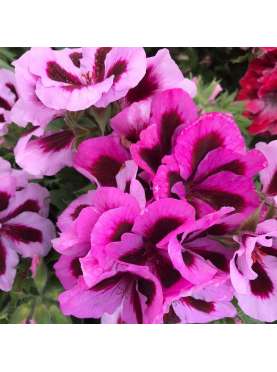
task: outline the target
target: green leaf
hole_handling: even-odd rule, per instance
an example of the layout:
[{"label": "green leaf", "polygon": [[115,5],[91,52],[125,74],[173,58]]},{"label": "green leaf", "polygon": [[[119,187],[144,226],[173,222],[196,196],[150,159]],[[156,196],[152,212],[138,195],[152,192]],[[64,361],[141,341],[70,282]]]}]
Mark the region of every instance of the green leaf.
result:
[{"label": "green leaf", "polygon": [[48,271],[46,266],[43,260],[41,258],[41,261],[37,270],[34,280],[35,285],[39,293],[42,293],[44,289],[47,282],[48,276]]},{"label": "green leaf", "polygon": [[71,324],[72,322],[70,317],[67,317],[62,314],[58,306],[53,304],[53,305],[50,306],[49,309],[50,314],[52,323],[57,324]]},{"label": "green leaf", "polygon": [[43,324],[50,324],[51,322],[51,316],[48,308],[43,304],[37,304],[34,311],[33,317],[36,323]]},{"label": "green leaf", "polygon": [[26,322],[26,321],[31,313],[31,303],[26,303],[19,305],[11,315],[9,323],[16,324],[22,323]]}]

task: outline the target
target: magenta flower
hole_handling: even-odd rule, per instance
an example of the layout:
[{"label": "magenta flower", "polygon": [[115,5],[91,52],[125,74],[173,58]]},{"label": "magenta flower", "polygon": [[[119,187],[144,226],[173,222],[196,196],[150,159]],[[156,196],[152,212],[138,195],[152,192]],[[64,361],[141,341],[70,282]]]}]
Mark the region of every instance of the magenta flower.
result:
[{"label": "magenta flower", "polygon": [[112,135],[93,138],[84,141],[80,144],[74,157],[74,167],[81,173],[92,181],[102,186],[116,186],[116,176],[125,161],[131,158],[128,152],[121,144],[118,136],[112,134]]},{"label": "magenta flower", "polygon": [[18,165],[28,173],[38,178],[44,176],[50,176],[54,175],[65,166],[71,166],[73,161],[73,152],[72,147],[74,139],[73,133],[69,130],[62,130],[57,132],[45,131],[42,128],[36,127],[32,130],[27,132],[19,139],[14,149],[15,159]]},{"label": "magenta flower", "polygon": [[11,111],[14,105],[18,98],[17,91],[16,91],[14,74],[12,71],[5,69],[0,69],[0,136],[6,135],[7,131],[7,124],[11,123]]},{"label": "magenta flower", "polygon": [[130,150],[133,158],[139,166],[153,177],[161,163],[164,156],[170,154],[177,134],[182,127],[192,123],[197,117],[197,109],[193,101],[187,93],[181,89],[171,89],[158,94],[153,98],[151,106],[151,120],[148,127],[141,131],[139,141],[131,145]]},{"label": "magenta flower", "polygon": [[263,153],[266,158],[268,162],[267,167],[260,171],[259,175],[262,183],[263,187],[262,191],[267,195],[269,199],[273,199],[277,206],[277,141],[275,140],[267,144],[261,142],[256,145],[256,148]]},{"label": "magenta flower", "polygon": [[238,300],[239,305],[245,313],[255,319],[267,322],[271,322],[277,320],[277,221],[272,219],[264,221],[257,226],[255,233],[244,233],[237,239],[241,247],[235,253],[230,266],[230,272],[232,284],[235,290],[235,295]]},{"label": "magenta flower", "polygon": [[246,152],[243,138],[236,124],[228,114],[212,113],[204,115],[192,124],[181,129],[176,138],[172,156],[167,157],[163,160],[164,164],[159,167],[153,181],[153,188],[156,199],[172,196],[189,201],[195,208],[199,217],[225,206],[234,207],[237,213],[231,220],[237,223],[259,206],[259,199],[253,184],[252,177],[266,165],[266,158],[257,150]]},{"label": "magenta flower", "polygon": [[0,193],[0,289],[7,291],[11,290],[16,272],[16,267],[18,263],[18,254],[27,257],[45,256],[49,252],[51,245],[50,243],[55,235],[55,230],[53,224],[46,218],[48,214],[48,201],[49,195],[46,189],[34,183],[28,183],[26,176],[22,171],[13,171],[7,161],[1,159],[0,164],[0,176],[1,180]]}]

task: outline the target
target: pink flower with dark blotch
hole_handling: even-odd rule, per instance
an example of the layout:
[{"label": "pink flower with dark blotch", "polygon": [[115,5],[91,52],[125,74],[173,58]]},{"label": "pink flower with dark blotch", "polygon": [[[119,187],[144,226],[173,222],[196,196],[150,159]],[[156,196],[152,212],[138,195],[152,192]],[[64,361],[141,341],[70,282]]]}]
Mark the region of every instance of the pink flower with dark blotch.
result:
[{"label": "pink flower with dark blotch", "polygon": [[[140,209],[138,201],[132,196],[115,187],[102,187],[95,191],[91,191],[72,202],[61,215],[58,220],[57,225],[61,232],[59,237],[53,240],[53,247],[62,254],[59,260],[55,265],[56,274],[66,289],[72,284],[75,284],[81,272],[79,259],[87,254],[91,247],[97,244],[97,234],[99,239],[108,239],[109,243],[115,240],[120,239],[121,235],[130,230],[133,224],[133,217],[139,214]],[[91,236],[94,230],[95,236]],[[103,222],[106,227],[103,229]],[[100,234],[102,228],[102,237]],[[106,226],[105,221],[108,221]]]},{"label": "pink flower with dark blotch", "polygon": [[155,174],[162,161],[163,157],[171,153],[175,142],[176,137],[181,128],[190,124],[196,120],[197,116],[197,108],[190,96],[183,89],[170,89],[156,95],[154,97],[151,104],[151,109],[150,113],[151,119],[148,126],[140,132],[140,136],[139,141],[131,145],[130,149],[132,157],[139,166],[153,177]]},{"label": "pink flower with dark blotch", "polygon": [[16,272],[16,267],[19,261],[18,254],[24,257],[31,257],[44,256],[49,252],[51,245],[51,240],[55,235],[55,229],[52,223],[47,218],[48,213],[49,195],[46,189],[37,184],[27,182],[27,177],[20,171],[16,171],[12,170],[8,162],[1,159],[0,176],[1,181],[0,184],[0,289],[6,291],[11,290]]},{"label": "pink flower with dark blotch", "polygon": [[116,186],[116,176],[125,161],[130,159],[130,153],[122,145],[118,136],[112,133],[111,135],[88,139],[82,142],[77,149],[73,162],[74,168],[92,181],[102,186]]},{"label": "pink flower with dark blotch", "polygon": [[65,166],[71,166],[73,161],[73,151],[72,147],[74,140],[74,134],[69,130],[62,130],[54,132],[52,131],[44,131],[42,128],[36,127],[29,131],[20,137],[14,149],[15,160],[22,169],[31,175],[38,178],[44,176],[53,176]]},{"label": "pink flower with dark blotch", "polygon": [[7,125],[12,122],[11,115],[11,111],[18,98],[17,91],[15,85],[15,79],[13,71],[5,69],[0,69],[0,137],[6,134],[8,130]]},{"label": "pink flower with dark blotch", "polygon": [[172,301],[167,312],[164,316],[164,322],[169,323],[206,323],[227,317],[231,317],[232,318],[236,316],[236,310],[231,301],[233,297],[233,289],[228,279],[219,276],[204,286],[193,287]]},{"label": "pink flower with dark blotch", "polygon": [[150,115],[151,103],[148,99],[147,101],[137,102],[132,104],[132,105],[125,108],[112,118],[110,122],[111,127],[117,134],[123,138],[125,143],[129,145],[138,141],[141,131],[146,128],[149,124],[150,120]]},{"label": "pink flower with dark blotch", "polygon": [[267,196],[269,199],[273,199],[277,206],[277,140],[274,140],[267,144],[267,143],[260,142],[256,144],[256,148],[263,153],[266,158],[268,162],[267,167],[260,171],[259,175],[263,187],[262,190]]},{"label": "pink flower with dark blotch", "polygon": [[196,86],[194,82],[184,77],[181,71],[170,55],[168,49],[160,49],[154,57],[147,58],[147,65],[145,74],[137,86],[129,91],[124,100],[124,105],[129,105],[135,102],[151,99],[157,93],[174,88],[180,88],[187,92],[193,98],[196,94]]},{"label": "pink flower with dark blotch", "polygon": [[230,247],[226,248],[217,238],[225,233],[218,229],[225,217],[234,210],[231,208],[225,207],[217,212],[211,213],[197,220],[189,226],[184,226],[183,234],[170,240],[168,247],[168,253],[175,267],[185,279],[195,285],[199,285],[207,283],[219,274],[228,278],[229,274],[229,263],[233,255],[234,250]]},{"label": "pink flower with dark blotch", "polygon": [[263,48],[264,53],[251,61],[246,73],[240,81],[241,88],[237,97],[238,100],[245,100],[246,104],[245,109],[245,115],[251,119],[251,124],[248,131],[252,134],[267,132],[271,133],[272,135],[277,134],[277,110],[276,106],[277,98],[276,94],[277,82],[277,48]]},{"label": "pink flower with dark blotch", "polygon": [[164,164],[159,167],[153,181],[153,189],[156,200],[169,196],[187,200],[195,207],[198,216],[203,216],[225,206],[234,207],[236,214],[232,218],[232,223],[237,224],[259,206],[259,198],[256,192],[252,178],[257,173],[268,163],[262,153],[257,150],[246,151],[243,138],[237,125],[229,115],[218,113],[210,113],[202,116],[192,124],[181,129],[176,137],[173,155],[163,159]]},{"label": "pink flower with dark blotch", "polygon": [[36,77],[34,89],[35,96],[48,108],[52,110],[60,110],[77,111],[86,109],[97,104],[98,107],[106,107],[108,104],[121,98],[132,88],[137,85],[145,73],[146,65],[146,57],[143,48],[88,48],[53,50],[50,48],[33,48],[30,53],[32,53],[31,63],[28,67],[32,75]]},{"label": "pink flower with dark blotch", "polygon": [[65,315],[71,315],[82,318],[89,318],[87,317],[99,318],[106,314],[110,314],[118,313],[117,320],[118,323],[157,323],[161,317],[162,313],[162,292],[159,282],[148,268],[117,263],[111,270],[106,272],[99,276],[98,280],[89,287],[81,277],[74,287],[62,293],[59,297],[61,309]]},{"label": "pink flower with dark blotch", "polygon": [[59,110],[59,111],[53,109],[45,106],[38,97],[36,93],[36,86],[40,78],[36,74],[32,72],[31,68],[34,62],[38,57],[39,50],[49,48],[33,48],[24,54],[17,60],[13,62],[15,69],[16,90],[17,90],[19,98],[13,108],[11,114],[11,120],[20,126],[26,127],[30,122],[35,126],[40,126],[45,128],[49,122],[55,118],[64,114],[64,112]]},{"label": "pink flower with dark blotch", "polygon": [[277,221],[272,219],[258,224],[255,232],[244,233],[240,236],[236,238],[241,247],[236,251],[230,265],[230,274],[232,283],[238,303],[242,310],[248,315],[255,319],[267,322],[271,322],[277,320]]},{"label": "pink flower with dark blotch", "polygon": [[[137,267],[147,267],[157,279],[160,283],[165,299],[180,292],[191,284],[185,279],[180,274],[173,264],[167,250],[168,242],[177,235],[180,231],[184,231],[185,226],[191,224],[194,220],[194,211],[192,207],[185,202],[172,199],[165,199],[148,205],[141,213],[132,215],[133,220],[125,213],[120,213],[119,209],[107,213],[102,218],[101,224],[97,223],[91,233],[91,242],[92,246],[86,257],[81,259],[81,264],[83,271],[84,281],[90,286],[94,283],[102,269],[107,270],[117,262],[123,263]],[[128,223],[129,228],[127,232],[125,227]],[[117,223],[121,218],[121,224]],[[128,218],[127,224],[125,219]]]}]

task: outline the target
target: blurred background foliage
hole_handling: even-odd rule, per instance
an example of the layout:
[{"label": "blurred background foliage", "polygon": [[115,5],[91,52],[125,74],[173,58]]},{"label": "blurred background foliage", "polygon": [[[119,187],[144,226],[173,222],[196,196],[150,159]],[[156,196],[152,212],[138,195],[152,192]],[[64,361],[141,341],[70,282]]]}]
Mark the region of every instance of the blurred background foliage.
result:
[{"label": "blurred background foliage", "polygon": [[[252,52],[252,48],[193,48],[168,48],[172,56],[186,77],[197,79],[198,93],[195,99],[201,111],[206,112],[216,111],[229,112],[233,114],[248,144],[252,145],[246,129],[249,124],[248,120],[243,117],[243,103],[234,101],[239,85],[239,81],[246,71]],[[36,275],[32,277],[30,269],[31,259],[23,259],[18,267],[16,280],[12,291],[8,293],[0,292],[0,323],[95,323],[99,321],[92,319],[83,320],[63,316],[58,308],[57,298],[62,288],[53,273],[53,265],[59,255],[52,250],[47,257],[40,261]],[[38,181],[49,190],[51,198],[50,211],[50,219],[55,222],[58,216],[70,202],[93,187],[88,180],[73,169],[65,168],[56,175],[51,177],[46,177]],[[11,162],[13,166],[17,167],[13,155],[13,148],[23,129],[12,124],[6,137],[5,144],[0,147],[0,155]],[[11,62],[19,57],[29,48],[0,48],[0,68],[12,68]],[[255,321],[244,314],[238,309],[238,321],[244,323],[255,323]],[[223,89],[215,99],[210,98],[219,83]],[[147,56],[153,56],[160,48],[146,48]],[[223,319],[216,323],[234,323],[234,319]],[[53,127],[58,123],[50,123]]]}]

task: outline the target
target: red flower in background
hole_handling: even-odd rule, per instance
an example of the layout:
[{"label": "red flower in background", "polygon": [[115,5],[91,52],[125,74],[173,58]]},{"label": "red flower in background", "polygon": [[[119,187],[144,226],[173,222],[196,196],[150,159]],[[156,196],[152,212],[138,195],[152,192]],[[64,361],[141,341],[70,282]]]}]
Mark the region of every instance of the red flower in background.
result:
[{"label": "red flower in background", "polygon": [[241,89],[238,94],[237,99],[246,101],[245,116],[249,117],[252,121],[248,131],[253,134],[268,132],[273,135],[277,134],[277,48],[261,48],[262,54],[252,60],[245,75],[240,81]]}]

